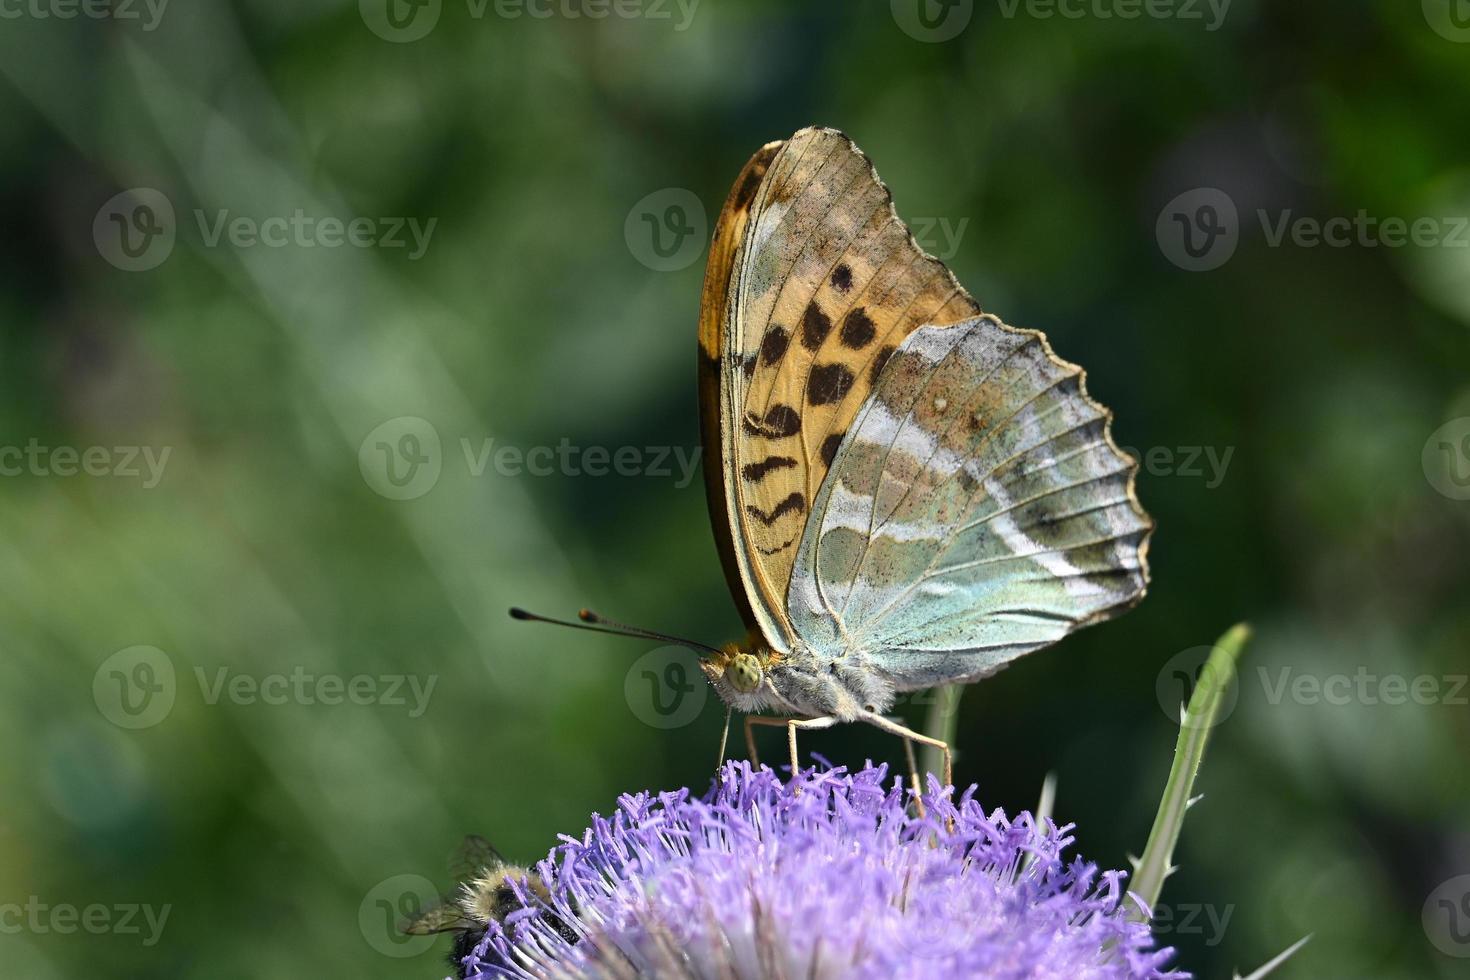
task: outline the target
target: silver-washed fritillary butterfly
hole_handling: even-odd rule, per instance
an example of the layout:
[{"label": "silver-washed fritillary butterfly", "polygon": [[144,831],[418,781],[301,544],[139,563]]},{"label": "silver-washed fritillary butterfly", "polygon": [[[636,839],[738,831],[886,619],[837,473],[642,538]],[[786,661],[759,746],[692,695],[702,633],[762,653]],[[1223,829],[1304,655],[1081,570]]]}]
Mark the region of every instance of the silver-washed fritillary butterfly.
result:
[{"label": "silver-washed fritillary butterfly", "polygon": [[[750,631],[744,641],[716,650],[701,646],[703,671],[726,704],[758,722],[786,725],[795,769],[795,730],[857,720],[942,749],[949,783],[949,747],[884,717],[897,694],[943,684],[973,682],[1087,624],[1113,617],[1142,599],[1147,581],[1146,549],[1152,525],[1133,492],[1136,463],[1117,448],[1109,433],[1110,413],[1086,394],[1082,369],[1056,357],[1041,332],[1014,328],[983,312],[945,266],[917,245],[868,158],[840,131],[810,128],[761,148],[744,167],[721,211],[709,253],[699,328],[701,418],[710,513],[729,584]],[[778,718],[749,715],[769,708]]]}]

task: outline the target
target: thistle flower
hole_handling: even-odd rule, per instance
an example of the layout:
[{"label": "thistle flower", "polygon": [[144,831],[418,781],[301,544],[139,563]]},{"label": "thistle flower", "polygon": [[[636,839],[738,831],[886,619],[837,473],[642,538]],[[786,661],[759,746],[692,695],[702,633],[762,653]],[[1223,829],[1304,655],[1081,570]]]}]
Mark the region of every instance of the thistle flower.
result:
[{"label": "thistle flower", "polygon": [[580,840],[567,837],[537,869],[550,898],[519,890],[525,907],[491,926],[464,964],[467,977],[840,977],[1143,978],[1184,978],[1184,973],[1163,971],[1174,950],[1156,948],[1146,922],[1130,920],[1123,875],[1062,854],[1072,844],[1071,827],[980,808],[969,791],[954,802],[931,776],[924,819],[913,815],[898,780],[887,786],[887,768],[806,770],[784,784],[772,770],[731,762],[721,768],[709,793],[697,800],[687,791],[623,796],[611,818],[595,817]]}]

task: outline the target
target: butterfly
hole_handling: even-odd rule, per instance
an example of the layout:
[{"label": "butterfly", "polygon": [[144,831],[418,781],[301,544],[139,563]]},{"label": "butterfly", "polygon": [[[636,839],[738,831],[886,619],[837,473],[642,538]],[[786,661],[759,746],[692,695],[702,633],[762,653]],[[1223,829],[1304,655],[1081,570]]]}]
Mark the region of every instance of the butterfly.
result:
[{"label": "butterfly", "polygon": [[[709,252],[699,323],[699,399],[708,504],[724,573],[749,632],[741,642],[701,649],[701,668],[726,706],[746,713],[747,744],[752,723],[786,726],[794,773],[796,731],[859,721],[943,751],[946,785],[952,781],[949,746],[885,716],[899,693],[976,681],[1085,625],[1108,619],[1137,603],[1145,593],[1150,522],[1134,492],[1135,463],[1110,438],[1110,413],[1087,395],[1082,369],[1056,357],[1042,333],[1015,328],[984,312],[943,263],[920,249],[872,164],[848,137],[833,129],[808,128],[759,149],[743,167],[720,213]],[[581,620],[661,639],[664,635],[634,630],[584,611]]]}]

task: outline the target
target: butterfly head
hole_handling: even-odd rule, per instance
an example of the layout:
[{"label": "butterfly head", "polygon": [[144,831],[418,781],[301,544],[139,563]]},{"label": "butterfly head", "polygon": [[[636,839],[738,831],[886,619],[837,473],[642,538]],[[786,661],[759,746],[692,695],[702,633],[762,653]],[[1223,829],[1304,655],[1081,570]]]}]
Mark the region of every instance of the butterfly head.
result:
[{"label": "butterfly head", "polygon": [[760,710],[771,702],[770,670],[778,656],[759,637],[751,636],[743,642],[726,644],[716,653],[703,657],[700,662],[706,676],[722,700],[739,710],[746,712]]}]

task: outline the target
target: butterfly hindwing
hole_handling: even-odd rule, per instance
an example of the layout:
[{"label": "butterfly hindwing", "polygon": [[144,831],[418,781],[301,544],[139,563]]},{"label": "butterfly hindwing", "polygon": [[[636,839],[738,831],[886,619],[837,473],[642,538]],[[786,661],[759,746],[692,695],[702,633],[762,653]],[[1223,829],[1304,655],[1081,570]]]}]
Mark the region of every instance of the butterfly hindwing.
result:
[{"label": "butterfly hindwing", "polygon": [[718,484],[708,484],[716,531],[736,595],[750,599],[747,618],[777,649],[789,647],[793,633],[786,607],[787,590],[807,516],[848,429],[869,396],[886,360],[919,326],[954,324],[980,309],[939,260],[924,254],[894,210],[890,195],[866,157],[841,132],[809,128],[758,152],[737,181],[716,228],[706,280],[701,328],[702,404],[706,445],[720,445],[723,466]]},{"label": "butterfly hindwing", "polygon": [[949,327],[927,327],[911,334],[885,366],[876,389],[844,439],[806,525],[790,589],[791,614],[798,636],[832,657],[856,648],[868,652],[899,690],[976,679],[1082,625],[1114,615],[1141,599],[1146,583],[1146,544],[1151,525],[1132,491],[1136,464],[1112,444],[1107,411],[1086,395],[1081,369],[1055,357],[1041,333],[1010,328],[991,316],[980,316]]}]

